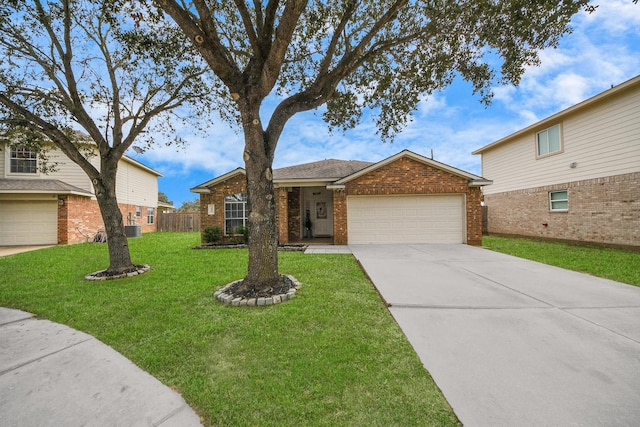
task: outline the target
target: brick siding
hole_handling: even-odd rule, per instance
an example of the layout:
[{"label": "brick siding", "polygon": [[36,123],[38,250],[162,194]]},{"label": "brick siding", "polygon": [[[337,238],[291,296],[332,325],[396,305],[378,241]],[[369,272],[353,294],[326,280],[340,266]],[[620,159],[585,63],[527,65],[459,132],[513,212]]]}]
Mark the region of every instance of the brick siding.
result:
[{"label": "brick siding", "polygon": [[288,229],[288,207],[289,209],[288,200],[288,195],[286,187],[274,188],[275,193],[275,197],[277,201],[276,212],[276,221],[278,233],[278,239],[279,243],[289,243],[288,236],[289,236]]},{"label": "brick siding", "polygon": [[[347,244],[347,196],[355,195],[466,194],[466,237],[468,245],[480,245],[482,236],[482,223],[481,192],[479,187],[469,187],[466,179],[408,158],[401,158],[394,162],[379,168],[346,184],[345,190],[333,190],[334,244],[338,245]],[[224,198],[229,195],[246,192],[246,179],[244,174],[238,174],[210,188],[210,193],[201,195],[201,231],[208,226],[218,226],[224,232]],[[287,188],[276,188],[278,237],[281,244],[299,240],[301,215],[300,204],[301,192],[299,187]],[[216,207],[213,215],[208,215],[208,204],[212,204]]]},{"label": "brick siding", "polygon": [[381,195],[458,194],[462,193],[466,194],[466,203],[467,245],[480,245],[482,236],[482,210],[480,202],[481,194],[480,188],[468,186],[467,179],[460,177],[409,158],[401,158],[393,162],[368,173],[346,184],[344,191],[334,191],[334,244],[346,244],[348,240],[347,235],[347,197],[355,195]]},{"label": "brick siding", "polygon": [[[240,193],[246,193],[246,178],[244,174],[240,173],[210,188],[210,193],[206,194],[201,194],[200,199],[201,231],[208,226],[218,226],[223,234],[225,230],[224,225],[224,200],[227,196]],[[208,205],[214,205],[214,215],[208,215]]]},{"label": "brick siding", "polygon": [[301,194],[300,187],[293,187],[287,193],[287,201],[288,211],[287,215],[288,219],[287,223],[288,231],[288,242],[293,242],[300,241],[301,237],[301,222],[302,218],[301,209]]},{"label": "brick siding", "polygon": [[[76,196],[72,195],[65,195],[58,198],[64,202],[58,205],[58,244],[71,244],[92,241],[96,233],[100,230],[104,230],[104,225],[97,201],[87,197]],[[156,231],[157,213],[157,208],[155,213],[154,224],[147,224],[147,206],[142,206],[142,216],[136,220],[136,224],[141,226],[141,230],[143,233]],[[135,217],[136,205],[119,204],[124,223],[128,224],[127,219],[130,212]]]},{"label": "brick siding", "polygon": [[[640,172],[634,173],[566,183],[486,195],[485,202],[488,208],[487,228],[489,233],[584,242],[618,246],[640,247]],[[549,191],[568,190],[569,208],[567,212],[551,212],[549,205]]]}]

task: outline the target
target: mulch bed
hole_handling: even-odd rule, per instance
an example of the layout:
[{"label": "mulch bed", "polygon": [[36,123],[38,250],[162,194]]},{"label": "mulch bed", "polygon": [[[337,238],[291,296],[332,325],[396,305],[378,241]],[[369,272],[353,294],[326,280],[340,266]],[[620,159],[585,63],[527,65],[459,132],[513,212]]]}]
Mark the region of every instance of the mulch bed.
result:
[{"label": "mulch bed", "polygon": [[281,275],[279,284],[264,290],[249,289],[247,290],[239,290],[243,284],[243,281],[238,281],[234,283],[226,289],[226,293],[233,295],[234,297],[245,298],[245,299],[254,298],[270,297],[276,295],[285,294],[290,290],[296,287],[295,283],[287,276]]},{"label": "mulch bed", "polygon": [[89,274],[85,276],[85,280],[96,281],[110,280],[122,278],[131,277],[143,274],[150,270],[150,266],[145,264],[138,264],[127,270],[122,272],[117,272],[117,273],[106,270],[99,271]]},{"label": "mulch bed", "polygon": [[[201,245],[193,247],[193,249],[221,249],[244,248],[249,247],[245,244],[208,244],[206,245]],[[303,244],[283,244],[278,246],[278,251],[305,251],[309,245]]]},{"label": "mulch bed", "polygon": [[223,304],[235,306],[265,306],[282,303],[294,298],[301,285],[293,276],[285,275],[281,275],[279,283],[267,289],[262,290],[250,289],[239,289],[243,286],[244,279],[230,283],[214,292],[214,298]]}]

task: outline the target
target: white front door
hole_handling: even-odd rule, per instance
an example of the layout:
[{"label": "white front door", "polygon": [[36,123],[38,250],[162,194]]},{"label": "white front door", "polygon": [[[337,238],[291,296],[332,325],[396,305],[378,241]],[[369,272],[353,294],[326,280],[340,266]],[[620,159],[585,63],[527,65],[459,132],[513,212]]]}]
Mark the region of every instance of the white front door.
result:
[{"label": "white front door", "polygon": [[304,200],[305,212],[303,222],[309,216],[312,226],[312,237],[333,236],[333,208],[332,204],[333,192],[324,188],[313,187],[304,189]]}]

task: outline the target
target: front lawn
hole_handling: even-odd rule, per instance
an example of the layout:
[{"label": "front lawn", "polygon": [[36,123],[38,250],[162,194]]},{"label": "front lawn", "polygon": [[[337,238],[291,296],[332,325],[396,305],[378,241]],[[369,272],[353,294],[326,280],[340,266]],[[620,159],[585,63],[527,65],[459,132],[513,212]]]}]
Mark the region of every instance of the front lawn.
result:
[{"label": "front lawn", "polygon": [[106,268],[107,245],[92,243],[47,249],[0,258],[0,306],[21,309],[89,333],[111,346],[166,384],[179,390],[188,402],[203,418],[205,425],[236,426],[393,426],[460,425],[455,416],[373,288],[351,255],[305,255],[299,251],[280,253],[280,270],[297,278],[304,285],[294,300],[276,306],[247,308],[224,306],[213,300],[212,293],[216,289],[246,274],[247,252],[241,249],[192,250],[199,241],[198,233],[151,233],[130,241],[133,262],[150,264],[153,270],[141,276],[125,280],[89,282],[82,279],[85,274]]},{"label": "front lawn", "polygon": [[483,241],[483,246],[489,249],[508,254],[576,271],[584,272],[597,276],[633,285],[640,286],[640,252],[635,252],[613,249],[579,246],[554,242],[545,242],[521,238],[510,238],[491,236],[484,236]]}]

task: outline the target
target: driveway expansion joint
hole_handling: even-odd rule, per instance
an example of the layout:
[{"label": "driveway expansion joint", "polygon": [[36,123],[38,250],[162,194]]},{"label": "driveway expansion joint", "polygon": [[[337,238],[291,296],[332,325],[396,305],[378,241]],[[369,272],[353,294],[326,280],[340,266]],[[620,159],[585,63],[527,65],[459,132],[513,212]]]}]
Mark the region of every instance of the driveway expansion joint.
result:
[{"label": "driveway expansion joint", "polygon": [[5,375],[5,374],[21,368],[43,360],[49,357],[60,353],[76,346],[90,341],[95,340],[96,339],[90,336],[83,340],[74,343],[59,349],[46,354],[40,356],[36,358],[28,360],[22,363],[12,366],[11,366],[4,370],[0,371],[0,376]]},{"label": "driveway expansion joint", "polygon": [[546,310],[554,309],[556,308],[548,305],[542,306],[526,306],[521,307],[499,306],[472,306],[450,305],[431,305],[409,304],[395,304],[391,303],[388,307],[395,308],[424,309],[447,309],[470,310],[537,310],[544,309]]}]

